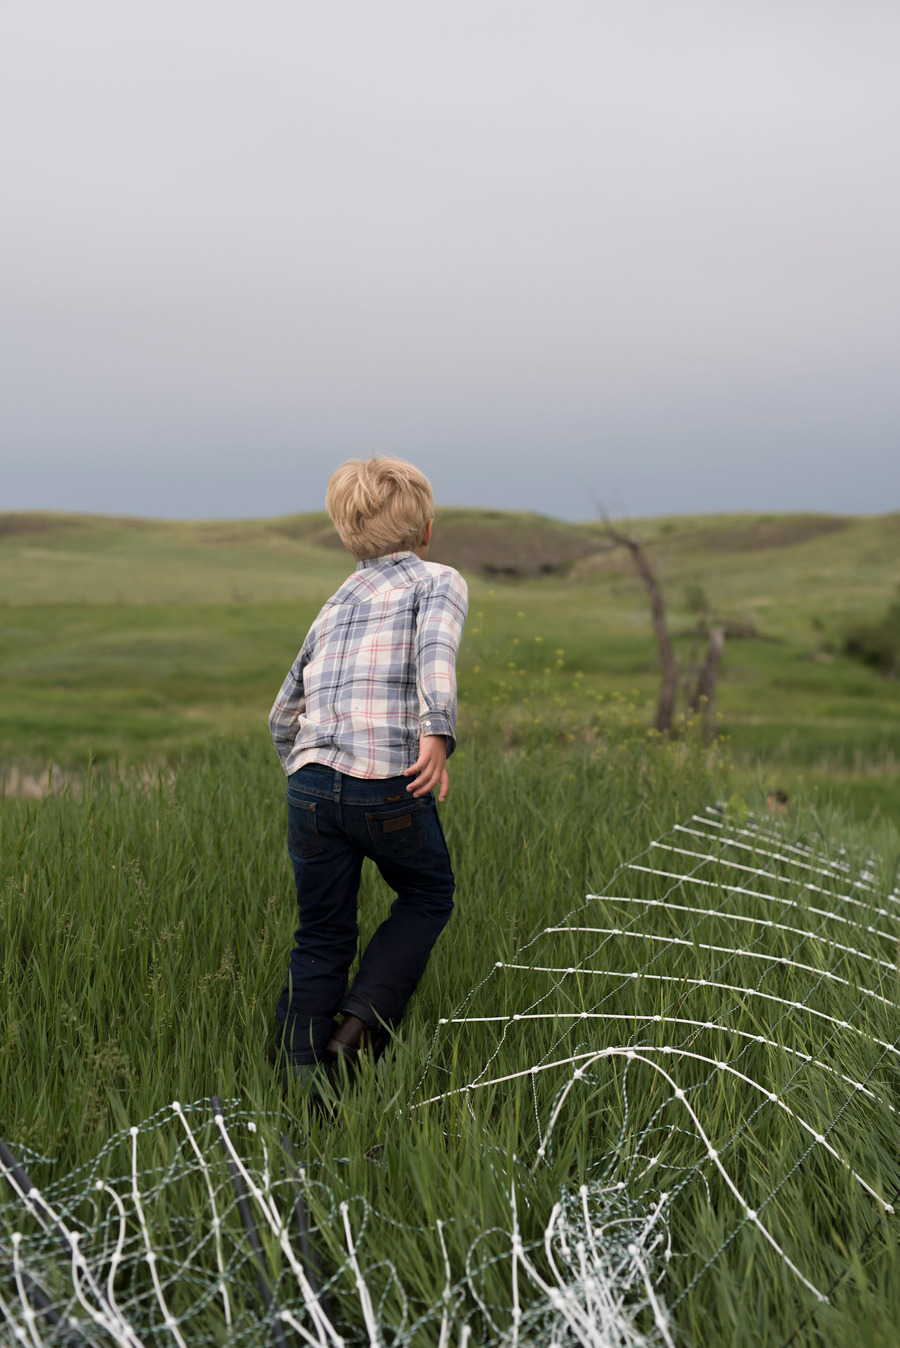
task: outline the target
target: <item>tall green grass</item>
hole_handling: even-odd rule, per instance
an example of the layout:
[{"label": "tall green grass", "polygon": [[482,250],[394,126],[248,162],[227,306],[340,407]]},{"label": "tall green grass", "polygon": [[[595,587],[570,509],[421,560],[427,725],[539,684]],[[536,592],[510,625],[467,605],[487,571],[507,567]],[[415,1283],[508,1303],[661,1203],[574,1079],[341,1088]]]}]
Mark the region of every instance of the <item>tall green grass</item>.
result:
[{"label": "tall green grass", "polygon": [[[283,978],[296,915],[283,834],[283,776],[269,743],[220,741],[180,766],[120,774],[101,767],[38,801],[4,800],[0,806],[2,997],[2,1114],[8,1131],[75,1164],[91,1152],[105,1132],[176,1097],[237,1094],[270,1104],[278,1097],[264,1052],[272,1007]],[[510,954],[546,916],[566,912],[585,889],[681,814],[716,792],[706,768],[715,758],[700,745],[679,745],[648,755],[640,734],[562,755],[547,741],[530,753],[512,753],[498,741],[464,748],[451,763],[452,794],[442,812],[458,879],[457,909],[415,1002],[404,1038],[434,1024],[497,960]],[[361,940],[381,921],[390,896],[377,874],[366,870],[360,898]]]},{"label": "tall green grass", "polygon": [[[705,918],[653,906],[642,909],[640,931],[690,940],[692,946],[652,949],[576,931],[582,925],[626,928],[634,916],[615,896],[696,904],[661,877],[619,870],[633,857],[660,857],[649,845],[690,814],[732,794],[726,762],[696,734],[664,745],[648,740],[636,717],[611,712],[590,736],[574,736],[563,708],[537,715],[513,743],[484,704],[477,730],[451,765],[452,793],[442,812],[458,882],[457,906],[389,1057],[341,1093],[335,1115],[319,1116],[294,1099],[286,1104],[266,1050],[294,924],[292,884],[284,849],[281,771],[267,743],[220,741],[175,767],[124,775],[102,769],[39,801],[0,801],[0,999],[0,1134],[53,1162],[39,1167],[42,1178],[61,1177],[100,1152],[110,1134],[171,1105],[217,1094],[292,1134],[296,1152],[322,1183],[319,1242],[328,1269],[346,1263],[335,1205],[344,1199],[367,1228],[366,1260],[391,1259],[417,1315],[440,1304],[445,1278],[436,1220],[477,1341],[488,1336],[487,1320],[462,1283],[467,1257],[483,1266],[479,1284],[501,1328],[509,1323],[509,1192],[515,1181],[525,1242],[537,1240],[560,1193],[600,1175],[624,1179],[635,1202],[651,1205],[663,1186],[679,1193],[670,1218],[674,1254],[661,1287],[684,1343],[779,1344],[813,1311],[797,1342],[892,1343],[900,1273],[896,1231],[840,1166],[819,1155],[795,1120],[702,1062],[681,1058],[678,1071],[744,1189],[771,1199],[765,1214],[785,1249],[819,1286],[848,1271],[829,1307],[820,1308],[743,1217],[672,1106],[661,1078],[640,1062],[598,1061],[567,1098],[542,1164],[534,1167],[551,1113],[571,1070],[564,1068],[468,1092],[458,1088],[613,1044],[674,1042],[713,1058],[723,1051],[721,1033],[651,1022],[655,1014],[705,1021],[722,1015],[722,992],[688,985],[690,972],[718,960],[733,982],[761,981],[758,965],[704,954],[704,946],[735,943],[722,890]],[[845,1106],[847,1086],[826,1072],[803,1071],[763,1044],[739,1042],[739,1069],[781,1091],[833,1138],[855,1167],[886,1192],[898,1182],[897,1072],[867,1037],[823,1041],[819,1023],[749,998],[729,1012],[730,1029],[777,1039],[877,1086],[878,1099]],[[887,1043],[897,1039],[896,1012],[860,997],[871,968],[812,939],[803,943],[804,961],[845,972],[849,986],[807,979],[778,964],[760,985],[852,1021]],[[817,805],[802,824],[832,856],[842,843],[855,876],[872,841]],[[391,897],[377,875],[367,873],[359,899],[363,942],[382,918]],[[887,830],[875,838],[881,890],[893,883],[897,838]],[[194,1222],[189,1194],[179,1212],[174,1189],[156,1220],[174,1232]],[[763,899],[747,896],[738,911],[760,923],[774,915]],[[739,876],[725,854],[706,875],[724,886]],[[401,1317],[400,1293],[388,1286],[382,1311],[387,1325]],[[546,1016],[513,1024],[473,1018],[521,1014],[532,1007]],[[764,933],[786,959],[799,943],[788,934]],[[173,1145],[161,1131],[146,1143],[159,1164]],[[644,966],[670,977],[668,984],[624,977]],[[124,1174],[122,1148],[106,1155],[100,1170]],[[629,1021],[573,1021],[584,1010],[622,1015]],[[853,929],[859,950],[883,949],[877,938]],[[211,1305],[205,1335],[217,1342],[224,1334]],[[882,991],[897,1001],[896,976],[880,971]],[[423,1324],[418,1342],[438,1342],[434,1318]],[[537,965],[581,970],[566,977],[539,972]],[[784,893],[805,898],[784,867]],[[661,1158],[641,1179],[648,1147]],[[345,1330],[361,1336],[357,1308]]]}]

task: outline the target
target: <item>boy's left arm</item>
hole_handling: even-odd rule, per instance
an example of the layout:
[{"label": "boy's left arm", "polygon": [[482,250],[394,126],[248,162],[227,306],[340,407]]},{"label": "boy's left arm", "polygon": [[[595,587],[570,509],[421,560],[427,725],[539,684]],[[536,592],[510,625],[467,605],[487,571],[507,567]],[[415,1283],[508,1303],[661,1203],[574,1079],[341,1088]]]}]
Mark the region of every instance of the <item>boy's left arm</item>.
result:
[{"label": "boy's left arm", "polygon": [[416,795],[424,794],[440,782],[440,800],[447,794],[446,760],[455,750],[456,692],[456,660],[466,616],[468,599],[466,583],[458,572],[448,567],[440,572],[418,607],[415,646],[416,677],[419,702],[419,752],[416,763],[404,775],[418,774],[408,788]]},{"label": "boy's left arm", "polygon": [[308,640],[298,655],[282,686],[269,715],[269,728],[278,756],[285,767],[299,730],[299,720],[305,712],[306,704],[303,676],[304,669],[309,660]]}]

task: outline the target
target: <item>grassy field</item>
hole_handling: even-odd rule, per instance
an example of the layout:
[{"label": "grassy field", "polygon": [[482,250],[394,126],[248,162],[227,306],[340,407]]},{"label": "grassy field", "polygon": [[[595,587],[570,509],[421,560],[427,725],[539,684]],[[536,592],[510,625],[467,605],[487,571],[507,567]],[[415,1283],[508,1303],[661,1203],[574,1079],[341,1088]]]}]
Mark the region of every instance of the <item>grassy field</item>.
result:
[{"label": "grassy field", "polygon": [[[899,1187],[897,1017],[900,689],[840,652],[848,622],[884,611],[897,584],[900,518],[741,517],[636,522],[665,587],[682,665],[696,658],[699,610],[748,635],[728,638],[714,744],[694,724],[662,745],[648,732],[658,680],[645,596],[623,557],[605,551],[601,529],[486,512],[440,511],[435,555],[465,569],[472,599],[461,661],[461,744],[443,817],[458,874],[458,908],[385,1066],[342,1093],[332,1117],[283,1100],[265,1048],[295,918],[282,835],[280,770],[265,733],[266,712],[314,614],[348,570],[322,515],[253,523],[179,524],[48,516],[0,516],[0,756],[5,798],[0,801],[0,1131],[87,1229],[100,1218],[88,1181],[105,1176],[128,1198],[129,1136],[108,1148],[110,1135],[171,1106],[217,1094],[251,1112],[271,1158],[285,1129],[312,1180],[309,1208],[342,1334],[369,1342],[337,1215],[342,1200],[365,1229],[359,1251],[387,1343],[516,1342],[516,1296],[534,1344],[550,1343],[536,1286],[510,1264],[511,1190],[518,1192],[521,1238],[540,1276],[550,1276],[542,1234],[556,1204],[584,1190],[607,1205],[608,1229],[640,1233],[657,1213],[673,1256],[657,1270],[679,1344],[716,1345],[894,1345],[900,1268],[896,1223],[880,1207]],[[189,1342],[271,1342],[235,1211],[234,1327],[222,1323],[200,1184],[175,1184],[176,1141],[157,1124],[143,1142],[154,1199],[149,1215]],[[66,1311],[65,1269],[14,1203],[0,1201],[0,1293],[16,1296],[9,1251],[16,1225]],[[134,1254],[126,1290],[153,1343],[171,1341],[153,1315],[146,1262]],[[736,842],[725,846],[676,829],[723,799]],[[382,918],[390,895],[369,875],[360,896],[363,940]],[[781,835],[766,845],[741,832],[750,807]],[[289,1295],[283,1256],[269,1240],[265,1258],[279,1294]],[[771,819],[764,796],[775,785],[791,792],[788,815]],[[196,1249],[197,1266],[179,1283],[179,1247]],[[806,1284],[833,1292],[824,1306]]]},{"label": "grassy field", "polygon": [[[524,1245],[546,1273],[541,1235],[554,1203],[583,1184],[629,1197],[606,1217],[637,1231],[662,1201],[673,1255],[658,1283],[681,1344],[782,1345],[799,1326],[798,1344],[894,1344],[900,1260],[897,1230],[845,1165],[887,1198],[899,1186],[896,1054],[897,973],[871,964],[890,950],[874,930],[899,918],[862,919],[839,898],[812,898],[790,863],[790,847],[813,842],[847,882],[823,881],[826,890],[851,889],[874,843],[873,903],[883,907],[896,877],[898,837],[887,829],[863,835],[818,809],[786,827],[777,863],[751,847],[687,867],[707,889],[628,869],[629,859],[670,872],[678,858],[647,844],[698,846],[692,836],[666,831],[730,790],[727,769],[697,737],[649,750],[639,727],[621,727],[600,745],[501,750],[500,736],[464,751],[443,816],[459,884],[457,910],[389,1059],[341,1095],[333,1118],[284,1102],[265,1050],[294,920],[283,844],[278,769],[262,746],[229,742],[156,777],[105,774],[40,801],[10,800],[0,814],[2,856],[0,1106],[4,1135],[22,1148],[46,1191],[60,1184],[74,1221],[97,1222],[92,1186],[99,1174],[129,1199],[130,1138],[104,1151],[109,1135],[170,1106],[217,1094],[253,1112],[274,1159],[284,1129],[315,1184],[309,1201],[341,1331],[353,1343],[367,1340],[336,1210],[343,1200],[366,1229],[359,1260],[380,1301],[385,1343],[437,1344],[445,1277],[438,1219],[452,1272],[453,1344],[466,1323],[479,1344],[511,1332],[510,1188],[516,1186]],[[199,1246],[203,1190],[173,1181],[178,1134],[151,1130],[142,1144],[148,1212],[169,1291],[190,1342],[269,1342],[246,1252],[230,1278],[238,1328],[228,1332],[215,1303],[212,1245]],[[709,1143],[801,1276],[823,1290],[846,1274],[824,1307],[754,1227],[705,1154]],[[125,1249],[138,1268],[119,1289],[150,1323],[152,1297],[136,1234]],[[363,941],[382,918],[390,896],[376,876],[366,876],[360,900]],[[22,1207],[0,1201],[0,1254],[23,1224]],[[596,1060],[581,1080],[572,1077],[576,1058],[631,1045],[641,1057]],[[704,1143],[654,1063],[683,1089],[710,1142]],[[267,1264],[285,1302],[291,1289],[278,1248],[267,1246]],[[45,1275],[60,1259],[23,1219]],[[78,1183],[64,1178],[101,1151],[103,1160]],[[538,1297],[521,1272],[518,1293],[526,1310]],[[188,1281],[177,1278],[186,1248],[196,1250]],[[840,1159],[814,1144],[800,1119],[825,1138]],[[748,860],[777,878],[747,879]]]},{"label": "grassy field", "polygon": [[[313,615],[347,572],[347,559],[323,514],[270,521],[188,524],[60,516],[0,516],[0,682],[0,769],[38,778],[51,761],[63,769],[81,769],[89,757],[134,762],[177,756],[220,733],[265,737],[265,715]],[[685,517],[634,523],[663,582],[680,659],[686,673],[703,652],[695,635],[699,604],[737,635],[728,638],[718,698],[719,726],[747,789],[777,785],[791,792],[811,786],[837,794],[859,817],[900,808],[900,686],[842,654],[843,633],[852,621],[884,612],[900,577],[900,515],[868,519],[808,516]],[[596,705],[620,695],[649,723],[659,680],[646,598],[624,555],[605,551],[600,525],[566,526],[534,516],[447,509],[438,513],[434,556],[460,565],[470,582],[471,608],[460,662],[463,720],[496,711],[512,739],[558,721],[562,703],[572,733],[593,735]]]}]

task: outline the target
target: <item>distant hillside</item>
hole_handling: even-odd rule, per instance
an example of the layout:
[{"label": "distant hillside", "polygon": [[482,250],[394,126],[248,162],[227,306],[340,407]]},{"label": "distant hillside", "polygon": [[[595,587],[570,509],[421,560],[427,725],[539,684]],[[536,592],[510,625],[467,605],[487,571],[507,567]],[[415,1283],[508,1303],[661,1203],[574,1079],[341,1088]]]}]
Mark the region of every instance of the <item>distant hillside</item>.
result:
[{"label": "distant hillside", "polygon": [[[45,589],[58,582],[63,600],[77,582],[79,597],[93,591],[92,563],[108,567],[114,556],[120,558],[122,585],[129,584],[130,567],[146,562],[185,577],[229,566],[251,572],[285,567],[292,557],[303,558],[306,574],[339,575],[346,554],[325,512],[312,512],[261,520],[215,521],[163,521],[127,517],[18,512],[0,515],[0,578],[7,581],[6,601],[46,598]],[[592,573],[628,568],[622,551],[611,549],[602,522],[568,523],[533,513],[438,507],[431,557],[475,577],[525,579],[553,576],[588,579]],[[715,557],[737,562],[749,554],[788,552],[818,543],[827,545],[846,535],[849,549],[900,556],[900,514],[864,518],[794,513],[686,516],[629,521],[619,524],[642,538],[650,553],[673,563],[697,564],[707,570]],[[100,591],[111,592],[117,575],[107,575]],[[236,596],[242,598],[246,586],[234,581]]]},{"label": "distant hillside", "polygon": [[[323,511],[250,521],[174,521],[35,512],[0,515],[0,796],[5,765],[66,765],[121,756],[133,762],[181,753],[222,735],[264,736],[267,710],[315,615],[353,566]],[[737,760],[765,766],[766,779],[793,794],[795,780],[850,783],[860,810],[900,808],[900,684],[845,654],[846,633],[884,616],[900,583],[900,514],[864,517],[756,513],[619,521],[642,539],[663,589],[670,627],[686,682],[693,680],[710,624],[721,625],[727,637],[717,707]],[[536,717],[551,688],[589,736],[598,708],[630,706],[647,724],[659,689],[658,661],[647,596],[626,549],[611,549],[601,521],[569,524],[536,514],[438,507],[432,556],[457,566],[467,578],[472,603],[460,654],[460,688],[466,716]]]},{"label": "distant hillside", "polygon": [[[606,564],[611,547],[601,522],[568,523],[535,513],[438,507],[430,558],[488,577],[533,578],[541,575],[568,574],[579,561],[590,564],[575,571],[591,570],[590,562]],[[618,527],[631,529],[652,548],[659,545],[678,552],[743,553],[792,547],[848,528],[852,517],[794,513],[781,515],[716,515],[628,521]],[[337,550],[342,546],[326,514],[305,514],[270,522],[273,532]],[[896,516],[898,531],[900,536],[900,516]]]}]

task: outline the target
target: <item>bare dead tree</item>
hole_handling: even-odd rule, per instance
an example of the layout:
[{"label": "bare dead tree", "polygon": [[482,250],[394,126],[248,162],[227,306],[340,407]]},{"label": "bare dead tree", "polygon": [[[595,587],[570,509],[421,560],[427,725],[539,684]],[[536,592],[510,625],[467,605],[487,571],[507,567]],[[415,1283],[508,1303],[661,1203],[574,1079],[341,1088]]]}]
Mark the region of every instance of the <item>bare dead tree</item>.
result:
[{"label": "bare dead tree", "polygon": [[614,544],[628,549],[637,572],[648,593],[662,672],[662,679],[654,726],[661,733],[668,733],[671,729],[675,710],[678,686],[678,663],[668,631],[662,589],[639,540],[632,535],[624,533],[615,528],[604,514],[603,521],[607,535]]},{"label": "bare dead tree", "polygon": [[691,712],[696,713],[703,709],[708,726],[711,726],[714,700],[720,662],[725,643],[725,628],[719,625],[711,628],[709,634],[709,642],[705,659],[700,669],[694,691],[688,705]]}]

